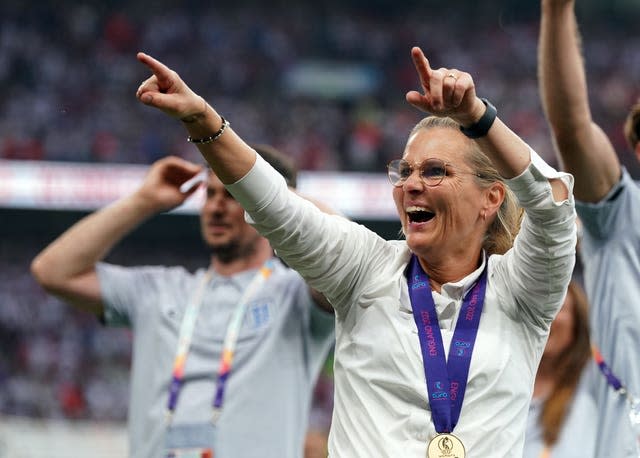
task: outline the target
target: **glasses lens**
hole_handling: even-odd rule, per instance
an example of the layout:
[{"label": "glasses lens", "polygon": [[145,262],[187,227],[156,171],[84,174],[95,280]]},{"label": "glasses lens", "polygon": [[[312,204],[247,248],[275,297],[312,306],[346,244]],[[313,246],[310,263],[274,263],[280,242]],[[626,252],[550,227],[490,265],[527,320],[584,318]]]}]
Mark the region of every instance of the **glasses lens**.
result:
[{"label": "glasses lens", "polygon": [[392,160],[388,165],[388,176],[391,184],[395,186],[399,186],[411,175],[412,171],[410,164],[404,160],[400,159]]},{"label": "glasses lens", "polygon": [[[431,158],[422,163],[420,169],[420,173],[424,183],[428,186],[436,186],[441,183],[446,175],[446,166],[445,162],[439,159]],[[410,163],[402,159],[397,159],[392,161],[388,165],[388,176],[392,185],[397,186],[401,186],[409,177],[413,172],[413,168]]]},{"label": "glasses lens", "polygon": [[421,174],[427,185],[431,186],[435,186],[441,183],[446,175],[446,167],[445,162],[439,159],[428,159],[421,165]]}]

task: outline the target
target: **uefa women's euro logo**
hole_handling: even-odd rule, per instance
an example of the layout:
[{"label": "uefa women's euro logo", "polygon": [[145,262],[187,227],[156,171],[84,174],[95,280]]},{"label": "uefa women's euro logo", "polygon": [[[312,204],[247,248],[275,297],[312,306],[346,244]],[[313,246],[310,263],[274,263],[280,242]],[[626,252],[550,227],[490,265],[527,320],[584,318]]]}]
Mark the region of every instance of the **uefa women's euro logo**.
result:
[{"label": "uefa women's euro logo", "polygon": [[411,289],[413,290],[417,290],[422,289],[427,287],[428,285],[427,281],[422,279],[420,275],[416,275],[413,277],[413,281],[411,285]]}]

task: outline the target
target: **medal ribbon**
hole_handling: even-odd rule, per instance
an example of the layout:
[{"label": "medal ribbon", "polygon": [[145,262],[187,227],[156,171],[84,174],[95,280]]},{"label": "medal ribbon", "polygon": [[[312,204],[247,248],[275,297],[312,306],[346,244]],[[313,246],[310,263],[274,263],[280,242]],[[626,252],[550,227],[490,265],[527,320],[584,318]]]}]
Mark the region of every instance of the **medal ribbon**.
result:
[{"label": "medal ribbon", "polygon": [[[231,370],[236,343],[249,300],[256,290],[263,284],[273,271],[274,267],[274,259],[269,259],[259,270],[243,294],[228,324],[221,357],[216,387],[216,392],[213,403],[214,411],[218,413],[214,417],[216,419],[222,406],[224,387]],[[205,288],[213,274],[211,268],[205,275],[198,289],[187,306],[180,330],[176,355],[174,362],[167,406],[168,418],[175,411],[180,391],[182,387],[185,366]]]},{"label": "medal ribbon", "polygon": [[456,426],[459,418],[466,388],[471,359],[483,306],[487,281],[487,270],[486,265],[477,282],[464,298],[450,347],[448,359],[445,357],[444,346],[428,276],[421,267],[416,256],[412,255],[408,268],[409,295],[418,332],[422,354],[429,402],[435,428],[438,433],[451,433]]}]

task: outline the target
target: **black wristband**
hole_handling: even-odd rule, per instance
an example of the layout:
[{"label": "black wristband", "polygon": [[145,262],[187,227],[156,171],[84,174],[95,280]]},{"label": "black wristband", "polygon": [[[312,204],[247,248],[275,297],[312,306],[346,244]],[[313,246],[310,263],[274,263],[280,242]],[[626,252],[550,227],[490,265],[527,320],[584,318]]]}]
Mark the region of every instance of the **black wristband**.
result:
[{"label": "black wristband", "polygon": [[466,136],[473,139],[479,138],[485,136],[493,124],[497,115],[497,109],[485,98],[479,99],[485,104],[486,110],[480,119],[475,123],[467,127],[460,126],[461,132]]}]

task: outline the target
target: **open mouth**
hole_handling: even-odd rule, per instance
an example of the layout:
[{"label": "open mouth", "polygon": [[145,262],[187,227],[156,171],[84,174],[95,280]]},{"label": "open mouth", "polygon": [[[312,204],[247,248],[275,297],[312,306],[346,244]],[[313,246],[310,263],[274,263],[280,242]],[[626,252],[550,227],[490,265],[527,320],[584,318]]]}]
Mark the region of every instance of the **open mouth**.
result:
[{"label": "open mouth", "polygon": [[414,207],[408,207],[406,210],[407,215],[410,223],[422,223],[430,221],[436,214],[422,207],[418,207],[412,206]]}]

